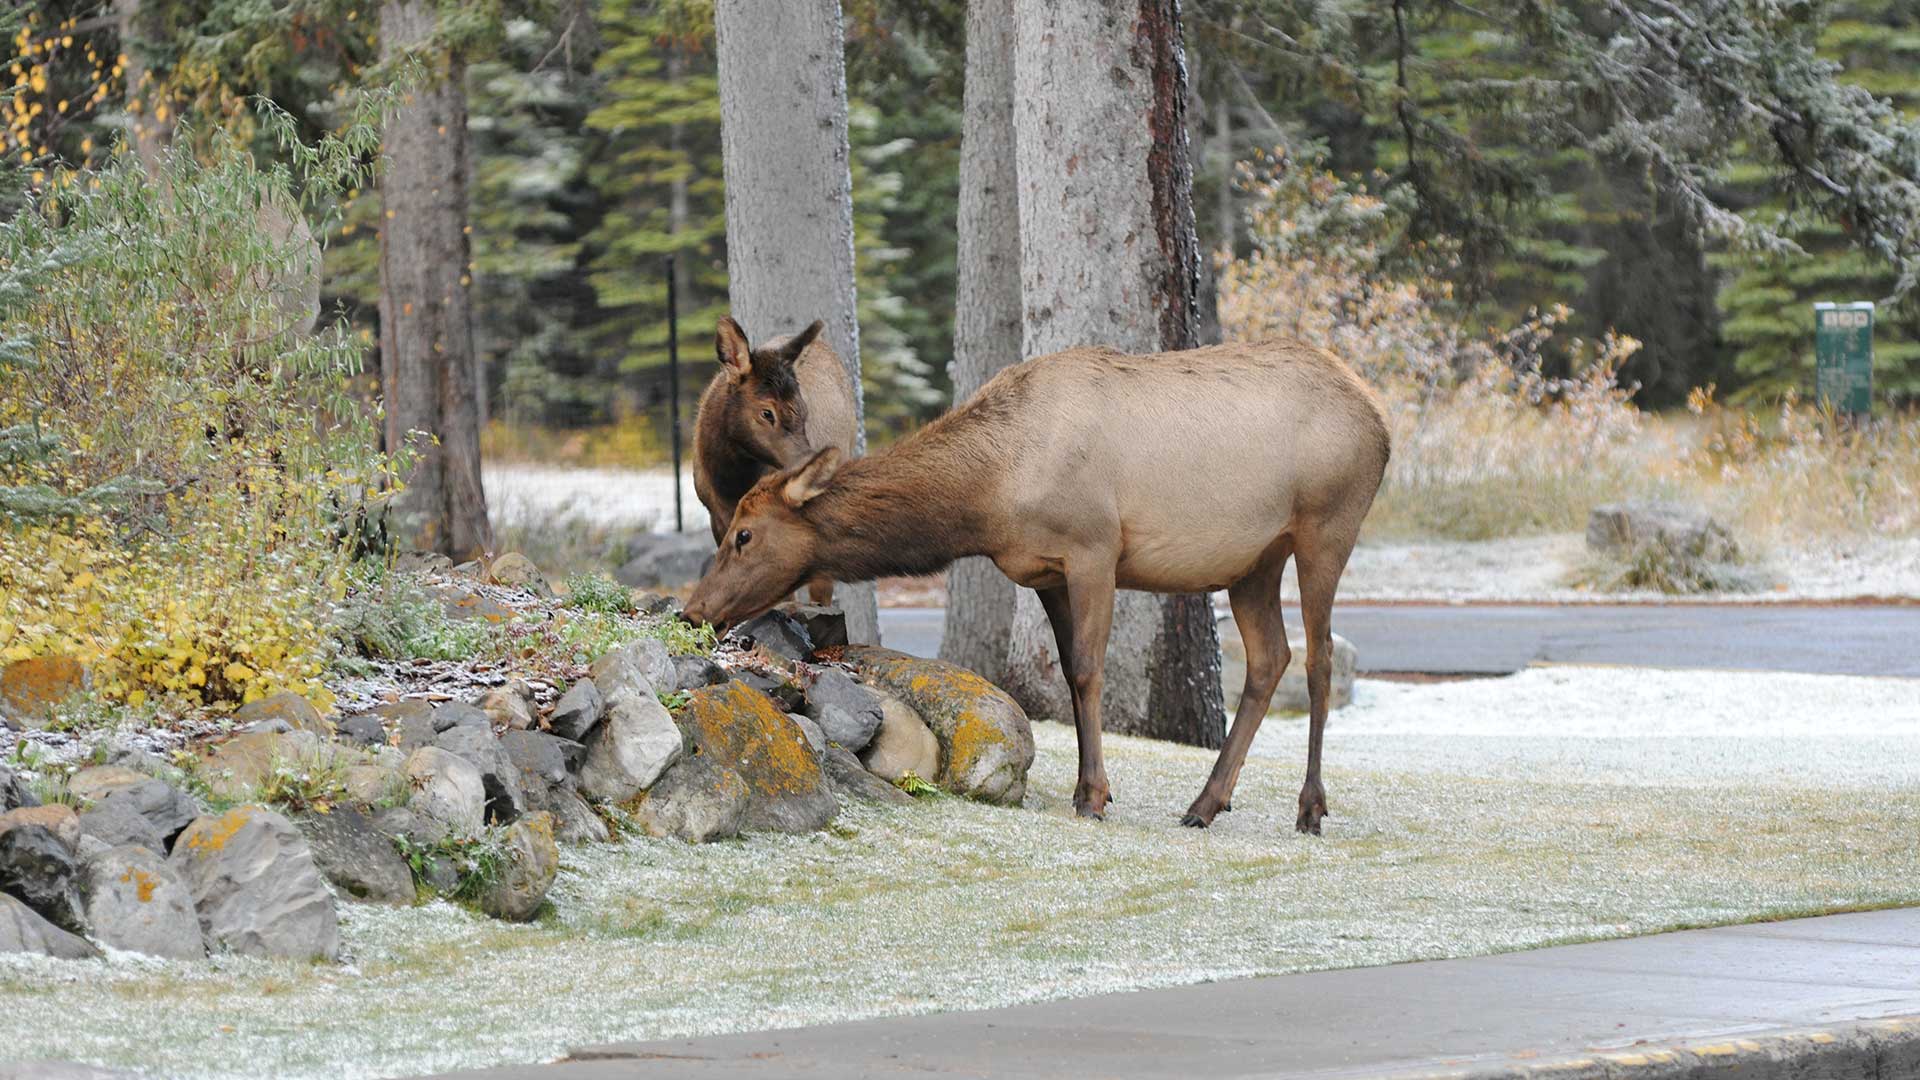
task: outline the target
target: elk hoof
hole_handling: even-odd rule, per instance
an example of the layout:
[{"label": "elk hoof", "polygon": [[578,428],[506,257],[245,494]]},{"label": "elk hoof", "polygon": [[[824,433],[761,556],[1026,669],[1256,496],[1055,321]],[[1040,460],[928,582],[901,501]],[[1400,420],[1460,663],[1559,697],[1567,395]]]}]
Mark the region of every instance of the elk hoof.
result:
[{"label": "elk hoof", "polygon": [[1106,815],[1104,809],[1090,804],[1076,803],[1075,811],[1078,817],[1096,821],[1104,821]]},{"label": "elk hoof", "polygon": [[1184,827],[1203,829],[1210,827],[1210,821],[1199,814],[1190,811],[1182,817],[1180,824]]},{"label": "elk hoof", "polygon": [[1299,812],[1296,822],[1296,830],[1302,834],[1321,835],[1321,821],[1328,814],[1324,791],[1318,783],[1310,783],[1301,791]]}]

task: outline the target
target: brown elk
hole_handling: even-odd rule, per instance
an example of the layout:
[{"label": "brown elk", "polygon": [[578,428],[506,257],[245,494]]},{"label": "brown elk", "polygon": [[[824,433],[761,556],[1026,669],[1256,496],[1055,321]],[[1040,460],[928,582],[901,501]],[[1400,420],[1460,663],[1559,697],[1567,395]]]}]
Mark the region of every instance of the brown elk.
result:
[{"label": "brown elk", "polygon": [[[850,456],[855,437],[855,408],[849,380],[839,356],[820,335],[824,323],[817,320],[795,336],[775,338],[753,349],[740,325],[729,316],[722,316],[716,330],[716,350],[721,367],[700,398],[695,424],[693,474],[696,495],[708,511],[716,545],[722,541],[739,500],[765,476],[804,461],[811,453],[830,446]],[[831,600],[831,578],[822,577],[808,581],[809,598],[821,604]]]},{"label": "brown elk", "polygon": [[1390,440],[1376,397],[1348,366],[1324,351],[1293,342],[1265,342],[1141,356],[1085,347],[1027,361],[1002,371],[964,404],[880,454],[848,462],[837,449],[822,450],[798,467],[764,478],[740,501],[714,566],[693,592],[686,617],[725,624],[753,616],[817,574],[843,580],[930,573],[965,555],[987,555],[1012,581],[1037,590],[1053,629],[1072,694],[1080,750],[1074,806],[1082,816],[1102,817],[1110,792],[1100,749],[1103,669],[1116,588],[1169,592],[1227,591],[1247,648],[1247,680],[1224,748],[1182,823],[1203,828],[1228,806],[1246,753],[1290,658],[1281,612],[1280,583],[1288,557],[1296,558],[1306,636],[1311,717],[1306,778],[1299,800],[1298,830],[1317,833],[1327,809],[1319,765],[1332,662],[1330,620],[1336,587],[1386,468]]}]

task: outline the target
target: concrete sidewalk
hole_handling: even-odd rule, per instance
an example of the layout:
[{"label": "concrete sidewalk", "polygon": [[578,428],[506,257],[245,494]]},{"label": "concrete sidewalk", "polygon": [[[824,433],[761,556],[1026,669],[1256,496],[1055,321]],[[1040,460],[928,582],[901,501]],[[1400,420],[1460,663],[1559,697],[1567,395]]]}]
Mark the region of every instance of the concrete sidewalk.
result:
[{"label": "concrete sidewalk", "polygon": [[1315,973],[1084,998],[1011,1008],[865,1021],[806,1029],[580,1048],[567,1063],[476,1071],[457,1076],[528,1080],[622,1080],[656,1076],[784,1078],[887,1077],[920,1074],[1005,1078],[1365,1077],[1417,1075],[1696,1076],[1920,1077],[1920,1023],[1900,1019],[1920,1016],[1920,908],[1675,933],[1484,957]]}]

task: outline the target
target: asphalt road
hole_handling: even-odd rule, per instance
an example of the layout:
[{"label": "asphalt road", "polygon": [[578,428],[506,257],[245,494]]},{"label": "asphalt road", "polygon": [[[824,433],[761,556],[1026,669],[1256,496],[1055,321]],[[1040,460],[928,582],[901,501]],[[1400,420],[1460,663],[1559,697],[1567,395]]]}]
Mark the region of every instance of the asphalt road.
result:
[{"label": "asphalt road", "polygon": [[[1537,663],[1556,663],[1920,677],[1920,606],[1684,605],[1535,605],[1435,606],[1344,604],[1335,610],[1334,629],[1355,644],[1362,673],[1507,674]],[[942,634],[942,608],[889,608],[881,611],[881,633],[887,646],[918,655],[936,655]],[[1288,626],[1300,627],[1298,611],[1287,611]]]}]

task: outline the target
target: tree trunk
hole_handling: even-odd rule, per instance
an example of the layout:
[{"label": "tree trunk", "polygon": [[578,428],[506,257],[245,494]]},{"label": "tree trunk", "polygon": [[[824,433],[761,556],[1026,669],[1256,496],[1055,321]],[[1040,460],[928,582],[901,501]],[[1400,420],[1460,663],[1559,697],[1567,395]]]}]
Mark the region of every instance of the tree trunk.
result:
[{"label": "tree trunk", "polygon": [[[1082,344],[1106,344],[1134,353],[1181,349],[1195,345],[1198,256],[1191,196],[1192,175],[1185,123],[1186,88],[1176,0],[1016,0],[1016,131],[1026,355],[1034,356]],[[1107,655],[1103,717],[1107,729],[1217,747],[1224,735],[1217,638],[1208,597],[1120,593]],[[1030,647],[1009,656],[1009,683],[1050,686],[1035,702],[1056,717],[1066,692],[1053,657]],[[1044,641],[1038,600],[1023,589],[1016,617],[1016,642]]]},{"label": "tree trunk", "polygon": [[[1013,0],[971,0],[968,6],[963,136],[959,180],[957,278],[952,379],[954,404],[966,400],[998,370],[1021,359],[1022,329],[1019,216],[1013,122]],[[969,558],[956,563],[947,574],[948,600],[940,658],[970,668],[995,683],[1003,681],[1014,608],[1015,586],[986,558]]]},{"label": "tree trunk", "polygon": [[[492,541],[480,471],[479,422],[469,298],[467,215],[467,119],[462,65],[457,58],[439,55],[429,83],[409,90],[387,121],[384,142],[387,164],[381,179],[383,218],[380,234],[381,367],[389,448],[403,445],[412,430],[433,434],[438,440],[414,440],[421,457],[396,505],[395,536],[404,544],[466,560],[490,551]],[[380,12],[381,53],[388,60],[428,42],[434,31],[436,8],[425,0],[387,0]]]},{"label": "tree trunk", "polygon": [[[163,90],[151,77],[145,63],[143,49],[134,43],[139,34],[138,22],[141,10],[141,0],[117,0],[112,14],[117,21],[121,53],[126,58],[123,71],[125,92],[130,114],[129,141],[136,158],[149,176],[157,175],[161,155],[170,141],[174,123],[171,118],[164,121],[156,119],[156,100]],[[131,108],[135,101],[141,103],[138,109]]]},{"label": "tree trunk", "polygon": [[[717,0],[714,18],[721,110],[731,312],[755,338],[796,332],[817,318],[825,321],[825,337],[846,363],[858,417],[864,417],[856,310],[850,167],[842,23],[838,0]],[[849,637],[859,643],[879,640],[873,585],[837,586],[836,598],[846,611]],[[856,430],[856,453],[864,450],[864,432]]]}]

